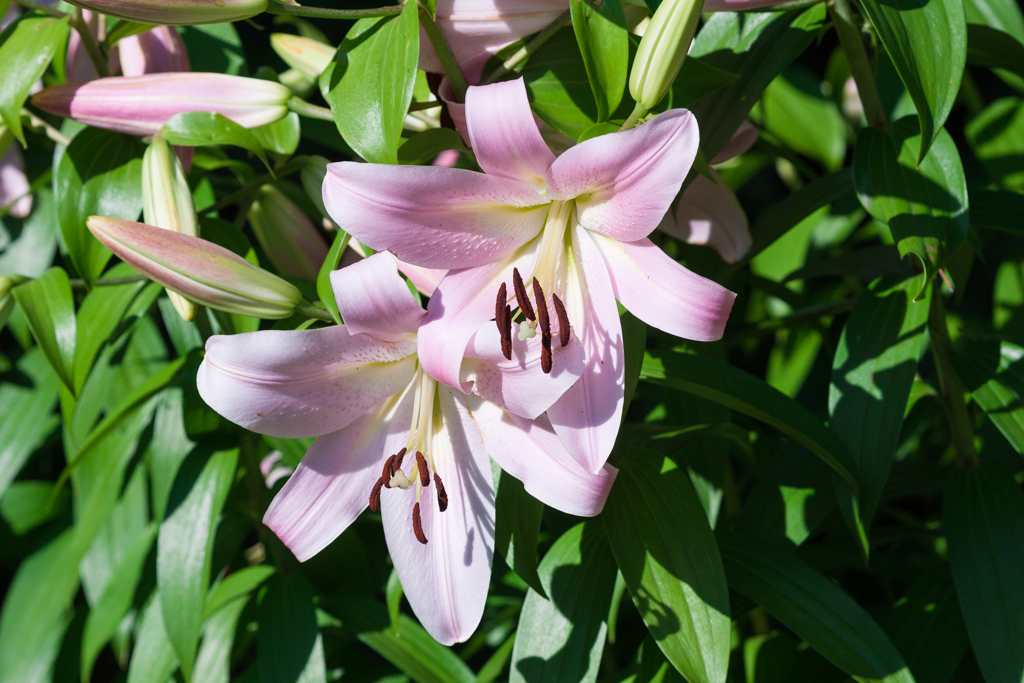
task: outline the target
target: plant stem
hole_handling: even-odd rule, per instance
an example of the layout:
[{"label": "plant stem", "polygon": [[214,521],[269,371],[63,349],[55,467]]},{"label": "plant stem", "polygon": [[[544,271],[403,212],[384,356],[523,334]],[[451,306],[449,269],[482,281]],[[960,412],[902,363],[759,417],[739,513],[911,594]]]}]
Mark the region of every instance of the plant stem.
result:
[{"label": "plant stem", "polygon": [[367,9],[340,9],[303,6],[293,2],[289,3],[278,2],[272,0],[267,5],[266,12],[272,14],[346,20],[391,16],[401,13],[404,4]]},{"label": "plant stem", "polygon": [[571,19],[571,10],[567,9],[549,25],[537,34],[531,41],[527,43],[510,57],[500,66],[482,80],[479,85],[487,85],[495,82],[513,70],[525,61],[545,43],[561,28]]},{"label": "plant stem", "polygon": [[633,111],[622,125],[619,131],[626,131],[636,127],[636,126],[640,124],[640,120],[650,111],[644,107],[640,103],[636,103],[635,107]]},{"label": "plant stem", "polygon": [[427,11],[421,7],[419,11],[420,25],[426,33],[436,53],[455,94],[456,102],[464,102],[468,83],[448,42],[443,32],[434,19],[432,19]]},{"label": "plant stem", "polygon": [[835,25],[842,49],[846,56],[864,109],[866,119],[871,127],[882,130],[887,126],[886,117],[875,82],[874,75],[863,43],[861,31],[855,23],[856,19],[849,0],[833,0],[828,5],[829,12]]},{"label": "plant stem", "polygon": [[287,102],[288,108],[301,116],[328,121],[334,121],[333,115],[330,109],[312,104],[300,98],[293,96]]},{"label": "plant stem", "polygon": [[109,73],[106,56],[100,50],[89,29],[82,16],[82,11],[79,7],[72,15],[71,23],[74,28],[79,34],[83,45],[100,77],[108,77]]},{"label": "plant stem", "polygon": [[297,305],[295,311],[312,319],[322,320],[333,323],[334,319],[327,310],[322,305],[315,303],[311,303],[304,300]]},{"label": "plant stem", "polygon": [[430,101],[426,102],[411,102],[409,109],[410,112],[419,111],[425,110],[441,106],[442,102],[438,101]]},{"label": "plant stem", "polygon": [[933,289],[928,323],[931,339],[931,345],[939,376],[941,392],[941,400],[947,416],[952,439],[959,460],[963,466],[976,466],[979,460],[973,439],[973,429],[964,398],[964,387],[951,362],[954,354],[948,331],[940,286],[936,280]]},{"label": "plant stem", "polygon": [[66,147],[71,143],[70,139],[65,136],[58,130],[45,121],[28,110],[23,108],[21,112],[22,116],[28,117],[31,128],[42,128],[47,136],[53,141]]}]

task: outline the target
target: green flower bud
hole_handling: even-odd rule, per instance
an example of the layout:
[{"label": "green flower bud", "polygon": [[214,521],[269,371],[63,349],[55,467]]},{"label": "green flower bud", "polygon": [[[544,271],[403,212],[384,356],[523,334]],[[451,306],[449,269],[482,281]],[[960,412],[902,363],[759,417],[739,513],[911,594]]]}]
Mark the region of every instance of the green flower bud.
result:
[{"label": "green flower bud", "polygon": [[638,48],[629,82],[630,93],[634,100],[647,110],[653,109],[663,98],[673,83],[687,55],[703,8],[704,0],[664,0],[652,17]]},{"label": "green flower bud", "polygon": [[271,46],[287,65],[299,71],[311,81],[316,82],[320,75],[334,59],[336,48],[312,39],[290,34],[277,33],[270,36]]},{"label": "green flower bud", "polygon": [[315,226],[305,213],[273,185],[265,185],[260,190],[248,213],[249,222],[261,247],[275,267],[284,275],[315,281],[318,276],[320,268],[328,254],[328,245]]}]

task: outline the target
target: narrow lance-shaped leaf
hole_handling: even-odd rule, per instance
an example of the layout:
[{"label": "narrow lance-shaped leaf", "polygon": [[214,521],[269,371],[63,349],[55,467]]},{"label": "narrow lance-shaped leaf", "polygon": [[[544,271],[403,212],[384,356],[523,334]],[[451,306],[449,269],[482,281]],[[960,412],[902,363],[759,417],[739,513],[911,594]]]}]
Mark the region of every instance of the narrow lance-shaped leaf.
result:
[{"label": "narrow lance-shaped leaf", "polygon": [[284,576],[279,575],[272,577],[259,605],[258,613],[259,627],[257,641],[259,679],[261,683],[317,683],[326,681],[326,673],[322,639],[317,622],[313,604],[314,594],[308,580],[299,572]]},{"label": "narrow lance-shaped leaf", "polygon": [[69,279],[63,269],[54,266],[41,277],[18,286],[13,291],[13,296],[24,313],[30,329],[51,366],[65,385],[72,391],[74,387],[73,372],[76,338],[76,324],[73,298]]},{"label": "narrow lance-shaped leaf", "polygon": [[973,398],[1017,452],[1024,455],[1024,347],[1006,341],[999,343],[977,343],[968,348],[956,358],[957,370]]},{"label": "narrow lance-shaped leaf", "polygon": [[337,302],[330,279],[330,273],[338,268],[345,250],[351,238],[346,232],[338,229],[333,242],[321,267],[317,279],[317,293],[321,302],[331,315],[336,323],[341,324],[342,320]]},{"label": "narrow lance-shaped leaf", "polygon": [[41,349],[37,347],[32,349],[16,363],[16,369],[30,379],[32,387],[24,387],[11,382],[4,382],[0,387],[0,499],[34,451],[59,424],[59,418],[52,413],[60,390],[60,382],[56,374],[49,365]]},{"label": "narrow lance-shaped leaf", "polygon": [[164,681],[168,679],[177,667],[177,658],[164,626],[160,596],[155,590],[143,612],[128,672],[127,683],[146,683],[157,680]]},{"label": "narrow lance-shaped leaf", "polygon": [[620,0],[604,0],[598,3],[587,0],[571,0],[572,25],[580,48],[590,85],[597,105],[598,121],[607,121],[611,113],[617,109],[622,99],[626,84],[629,55],[629,35],[626,29],[625,14]]},{"label": "narrow lance-shaped leaf", "polygon": [[535,591],[543,597],[548,597],[538,574],[537,543],[544,507],[543,503],[535,499],[526,491],[522,482],[502,471],[496,493],[495,549],[502,554],[507,564]]},{"label": "narrow lance-shaped leaf", "polygon": [[4,65],[0,72],[0,117],[24,146],[25,140],[21,122],[21,111],[31,88],[40,78],[60,47],[66,43],[69,31],[67,16],[62,19],[30,13],[12,23],[0,36],[0,64]]}]

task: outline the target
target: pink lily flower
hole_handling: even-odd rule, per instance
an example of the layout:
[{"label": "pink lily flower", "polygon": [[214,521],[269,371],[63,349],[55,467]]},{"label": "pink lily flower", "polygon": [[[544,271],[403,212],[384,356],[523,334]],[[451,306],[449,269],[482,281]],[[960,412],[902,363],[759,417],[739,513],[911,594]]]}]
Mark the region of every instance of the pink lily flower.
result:
[{"label": "pink lily flower", "polygon": [[[67,81],[71,82],[93,80],[99,76],[93,63],[84,46],[81,36],[78,31],[73,29],[70,34],[65,61],[65,66]],[[98,40],[101,23],[106,18],[101,14],[88,10],[82,10],[82,16],[83,22],[94,40]],[[107,67],[110,73],[116,73],[120,67],[117,49],[112,49],[108,56]]]},{"label": "pink lily flower", "polygon": [[420,336],[420,360],[428,373],[442,383],[467,391],[460,377],[463,356],[480,326],[492,317],[509,345],[512,310],[518,308],[530,322],[520,329],[520,338],[538,333],[548,351],[544,371],[557,367],[552,339],[564,344],[574,332],[584,343],[585,365],[581,378],[546,411],[550,422],[570,454],[591,473],[601,471],[617,436],[624,396],[622,337],[616,299],[643,321],[679,337],[705,341],[721,338],[735,294],[681,266],[647,239],[667,211],[697,153],[697,122],[687,110],[668,111],[635,129],[590,139],[554,157],[535,125],[522,79],[468,89],[466,113],[472,145],[484,174],[459,169],[348,163],[329,164],[324,184],[324,203],[336,223],[373,249],[393,251],[399,259],[425,267],[451,269],[434,293]]},{"label": "pink lily flower", "polygon": [[177,30],[169,26],[157,26],[143,33],[123,38],[117,43],[120,59],[122,74],[128,77],[159,73],[186,72],[192,71],[184,42]]},{"label": "pink lily flower", "polygon": [[548,378],[531,370],[540,363],[539,339],[517,344],[512,362],[502,357],[498,332],[488,325],[473,336],[461,376],[473,387],[469,396],[440,384],[423,370],[418,332],[427,316],[398,274],[394,256],[380,252],[330,276],[345,325],[302,331],[264,331],[209,339],[197,382],[200,394],[220,415],[250,430],[283,437],[318,437],[267,511],[264,520],[301,561],[311,558],[345,530],[368,506],[383,517],[384,533],[400,580],[414,611],[433,638],[446,645],[469,638],[481,618],[490,579],[494,537],[494,492],[489,458],[523,482],[530,493],[555,508],[577,515],[595,516],[602,508],[617,471],[608,465],[595,476],[583,470],[565,451],[542,412],[577,378],[583,352],[577,340],[556,352],[560,372]]}]

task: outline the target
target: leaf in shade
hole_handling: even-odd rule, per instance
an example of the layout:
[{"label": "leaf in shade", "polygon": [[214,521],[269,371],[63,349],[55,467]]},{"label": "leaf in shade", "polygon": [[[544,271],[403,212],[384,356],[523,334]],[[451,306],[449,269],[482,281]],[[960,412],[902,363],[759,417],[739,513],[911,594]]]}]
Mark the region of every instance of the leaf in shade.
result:
[{"label": "leaf in shade", "polygon": [[26,376],[32,385],[26,387],[10,381],[4,381],[0,387],[0,498],[4,494],[31,455],[60,422],[53,410],[57,402],[60,389],[60,382],[40,348],[36,347],[28,351],[15,365],[16,371]]},{"label": "leaf in shade", "polygon": [[526,492],[523,483],[505,472],[501,472],[496,494],[495,550],[503,556],[506,562],[524,582],[543,597],[547,597],[538,573],[537,552],[537,542],[544,509],[544,505]]},{"label": "leaf in shade", "polygon": [[10,24],[0,35],[0,64],[4,65],[0,73],[0,117],[24,147],[25,141],[21,121],[21,111],[32,87],[41,77],[57,52],[67,42],[69,30],[69,17],[61,19],[34,13],[23,16]]},{"label": "leaf in shade", "polygon": [[852,472],[855,466],[849,452],[832,431],[802,405],[752,375],[725,363],[708,357],[669,351],[651,351],[646,354],[640,376],[642,380],[684,391],[708,399],[771,425],[808,448],[829,465],[854,488],[857,484]]},{"label": "leaf in shade", "polygon": [[1020,77],[1024,77],[1024,47],[1019,40],[998,29],[989,26],[976,24],[968,24],[967,29],[968,44],[967,51],[967,64],[995,69],[1004,69]]},{"label": "leaf in shade", "polygon": [[981,226],[1018,235],[1024,235],[1024,227],[1017,218],[1024,214],[1024,196],[1018,193],[1002,190],[992,190],[978,189],[970,192],[970,223],[975,226]]},{"label": "leaf in shade", "polygon": [[915,680],[894,645],[870,615],[836,585],[800,560],[739,536],[723,534],[719,539],[719,547],[730,586],[760,605],[831,662],[858,680],[891,683],[911,683]]},{"label": "leaf in shade", "polygon": [[417,133],[403,143],[397,153],[398,162],[402,164],[422,164],[432,160],[439,154],[448,150],[469,151],[458,132],[448,128],[432,128]]},{"label": "leaf in shade", "polygon": [[225,500],[232,484],[238,457],[238,449],[211,452],[210,448],[199,447],[193,451],[180,468],[170,495],[166,517],[160,527],[157,556],[157,579],[165,629],[179,660],[185,680],[190,680],[206,602],[215,529]]},{"label": "leaf in shade", "polygon": [[999,463],[985,460],[979,466],[955,468],[943,496],[943,524],[956,591],[978,665],[988,683],[1019,683],[1024,671],[1024,612],[1018,608],[1024,601],[1024,574],[1020,571],[1024,563],[1024,496],[1012,473]]},{"label": "leaf in shade", "polygon": [[257,644],[259,679],[261,683],[317,683],[326,680],[323,644],[315,613],[313,591],[307,579],[298,571],[285,576],[276,575],[269,580],[267,589],[260,602],[258,612],[259,629],[257,635]]},{"label": "leaf in shade", "polygon": [[233,572],[211,589],[207,598],[203,616],[204,621],[232,601],[250,593],[261,585],[276,572],[275,566],[267,565],[256,565]]},{"label": "leaf in shade", "polygon": [[923,3],[918,0],[861,0],[861,6],[869,19],[917,109],[922,136],[914,142],[913,161],[922,162],[941,131],[958,93],[967,55],[967,27],[963,0],[931,0]]},{"label": "leaf in shade", "polygon": [[761,116],[763,125],[791,149],[819,161],[830,171],[835,171],[842,167],[846,154],[846,124],[836,104],[822,94],[820,78],[807,68],[793,66],[788,68],[767,87],[761,101]]},{"label": "leaf in shade", "polygon": [[606,638],[608,614],[616,576],[615,560],[599,521],[591,520],[572,527],[557,540],[540,563],[539,573],[547,598],[532,590],[528,592],[521,615],[511,659],[510,683],[558,683],[569,680],[581,683],[592,683],[596,681]]},{"label": "leaf in shade", "polygon": [[155,590],[143,612],[131,659],[127,677],[127,683],[148,683],[168,680],[178,666],[176,654],[165,629],[160,597]]},{"label": "leaf in shade", "polygon": [[925,287],[966,235],[969,222],[966,182],[958,151],[950,135],[943,128],[937,131],[928,157],[918,165],[917,154],[919,131],[914,117],[906,117],[891,125],[887,132],[863,127],[859,132],[853,160],[853,172],[857,193],[862,205],[872,216],[888,224],[902,256],[913,254],[920,260],[928,275],[924,283]]},{"label": "leaf in shade", "polygon": [[407,3],[400,15],[389,17],[362,19],[353,26],[340,46],[334,60],[320,76],[321,90],[331,109],[339,131],[346,142],[364,159],[373,163],[397,164],[399,139],[413,94],[419,53],[419,27],[416,3]]},{"label": "leaf in shade", "polygon": [[1024,16],[1018,3],[1014,0],[966,0],[965,7],[967,21],[971,24],[984,24],[1005,32],[1024,44]]},{"label": "leaf in shade", "polygon": [[198,651],[193,671],[193,683],[229,683],[231,670],[231,654],[239,619],[248,602],[247,598],[237,598],[223,606],[224,607],[209,618],[204,627],[203,639]]},{"label": "leaf in shade", "polygon": [[635,451],[619,463],[620,473],[601,516],[615,557],[634,602],[650,632],[669,661],[692,683],[723,683],[726,678],[729,655],[730,612],[728,591],[721,562],[706,513],[685,470],[678,468],[672,460],[652,451]]},{"label": "leaf in shade", "polygon": [[13,291],[14,298],[23,311],[31,331],[51,366],[68,389],[73,391],[74,386],[73,373],[76,339],[76,327],[74,303],[69,279],[63,269],[54,266],[41,277],[18,286]]},{"label": "leaf in shade", "polygon": [[968,347],[955,358],[956,368],[971,396],[985,412],[988,417],[1018,453],[1024,455],[1024,347],[1006,341],[1000,342],[979,342]]},{"label": "leaf in shade", "polygon": [[54,496],[54,482],[42,481],[20,480],[11,484],[0,498],[0,513],[15,535],[21,536],[60,515],[66,511],[70,496],[66,490],[62,490]]},{"label": "leaf in shade", "polygon": [[647,325],[627,311],[623,310],[620,314],[620,320],[623,334],[625,389],[622,413],[624,422],[629,407],[634,397],[639,380],[645,352],[647,339]]},{"label": "leaf in shade", "polygon": [[592,3],[587,0],[571,0],[570,5],[573,26],[597,109],[597,121],[606,121],[622,101],[628,75],[629,55],[629,34],[626,29],[625,14],[620,0],[606,0]]},{"label": "leaf in shade", "polygon": [[202,112],[185,112],[174,115],[166,121],[159,134],[171,144],[175,145],[196,147],[215,145],[230,145],[240,147],[254,154],[269,168],[262,144],[255,133],[218,113]]},{"label": "leaf in shade", "polygon": [[338,228],[332,244],[318,274],[316,288],[321,302],[338,325],[342,323],[340,312],[330,278],[330,273],[338,268],[345,250],[350,240],[350,235]]},{"label": "leaf in shade", "polygon": [[[1004,189],[1017,193],[1018,202],[1024,187],[1024,100],[1014,97],[1006,97],[993,102],[968,122],[965,133],[973,152],[984,168],[990,180]],[[1018,45],[1022,53],[1021,67],[1024,71],[1024,46]]]}]

